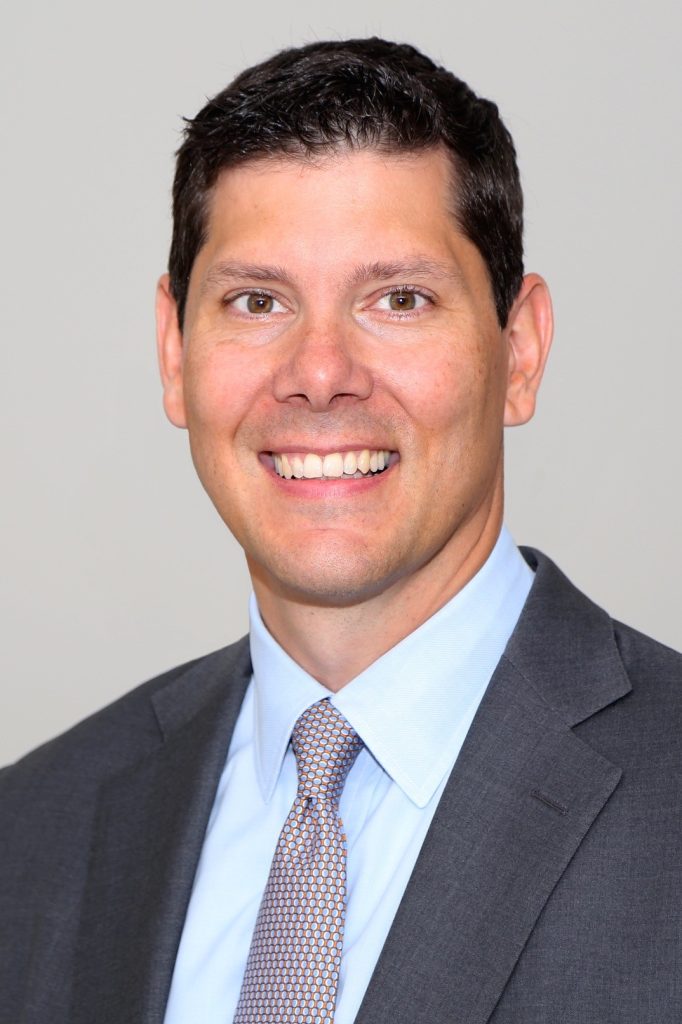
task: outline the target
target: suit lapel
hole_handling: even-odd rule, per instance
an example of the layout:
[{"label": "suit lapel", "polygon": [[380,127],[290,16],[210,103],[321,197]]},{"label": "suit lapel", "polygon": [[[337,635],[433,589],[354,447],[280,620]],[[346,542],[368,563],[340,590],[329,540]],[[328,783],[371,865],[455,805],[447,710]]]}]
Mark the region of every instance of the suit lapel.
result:
[{"label": "suit lapel", "polygon": [[158,1024],[162,1023],[176,953],[203,839],[230,739],[249,677],[248,645],[244,642],[196,665],[152,697],[162,740],[152,753],[107,783],[102,791],[94,837],[77,953],[73,1007],[70,1019],[74,1024],[125,1024]]},{"label": "suit lapel", "polygon": [[441,1021],[478,1024],[488,1021],[543,907],[591,825],[619,781],[621,771],[578,738],[570,727],[624,695],[629,689],[613,639],[610,620],[569,585],[553,566],[542,559],[531,597],[476,716],[439,805],[359,1013],[356,1024],[436,1024]]}]

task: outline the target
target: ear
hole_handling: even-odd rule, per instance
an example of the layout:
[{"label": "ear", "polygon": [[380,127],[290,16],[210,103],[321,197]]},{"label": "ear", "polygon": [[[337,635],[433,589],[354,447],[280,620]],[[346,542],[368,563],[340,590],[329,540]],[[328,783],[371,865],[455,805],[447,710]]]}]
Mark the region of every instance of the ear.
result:
[{"label": "ear", "polygon": [[175,426],[186,427],[183,387],[183,341],[178,319],[177,305],[170,288],[169,275],[164,273],[157,285],[156,302],[157,350],[159,365],[163,388],[163,402],[166,415]]},{"label": "ear", "polygon": [[509,362],[504,426],[513,426],[525,423],[534,415],[537,394],[550,348],[553,334],[553,318],[551,298],[545,281],[538,274],[528,274],[523,280],[520,291],[514,303],[504,332],[508,346]]}]

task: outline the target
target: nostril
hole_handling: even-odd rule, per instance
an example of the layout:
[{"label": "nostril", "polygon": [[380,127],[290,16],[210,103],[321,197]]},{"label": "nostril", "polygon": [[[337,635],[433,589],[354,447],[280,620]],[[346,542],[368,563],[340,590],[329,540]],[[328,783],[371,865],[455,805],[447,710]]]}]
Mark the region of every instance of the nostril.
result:
[{"label": "nostril", "polygon": [[369,397],[373,389],[372,373],[357,357],[357,353],[342,343],[327,343],[324,339],[308,337],[299,342],[290,353],[290,359],[280,365],[274,375],[273,392],[276,400],[296,405],[304,405],[314,411],[326,410],[339,407]]}]

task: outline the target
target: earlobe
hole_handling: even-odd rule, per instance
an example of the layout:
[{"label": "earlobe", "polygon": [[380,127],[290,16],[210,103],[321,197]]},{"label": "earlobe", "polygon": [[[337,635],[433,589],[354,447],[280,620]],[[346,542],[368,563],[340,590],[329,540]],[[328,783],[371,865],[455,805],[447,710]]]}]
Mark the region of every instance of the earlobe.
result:
[{"label": "earlobe", "polygon": [[183,344],[182,333],[179,326],[176,301],[171,292],[168,274],[164,274],[157,284],[156,303],[157,354],[163,389],[163,402],[166,415],[175,426],[186,428],[183,387]]},{"label": "earlobe", "polygon": [[505,332],[508,346],[509,363],[504,425],[513,426],[525,423],[534,415],[537,396],[551,344],[553,332],[553,319],[551,298],[545,281],[538,274],[529,274],[524,278],[521,289],[512,308]]}]

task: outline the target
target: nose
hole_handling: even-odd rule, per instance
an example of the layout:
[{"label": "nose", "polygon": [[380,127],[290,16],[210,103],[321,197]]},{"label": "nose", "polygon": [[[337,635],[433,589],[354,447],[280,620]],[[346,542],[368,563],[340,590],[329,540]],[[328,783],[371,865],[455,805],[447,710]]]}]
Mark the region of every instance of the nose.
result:
[{"label": "nose", "polygon": [[352,328],[343,329],[331,323],[318,323],[302,327],[296,338],[289,338],[290,346],[286,359],[277,369],[274,382],[274,395],[278,401],[307,407],[311,411],[323,412],[339,406],[367,399],[373,391],[373,379],[370,370],[362,358],[360,348],[351,337]]}]

